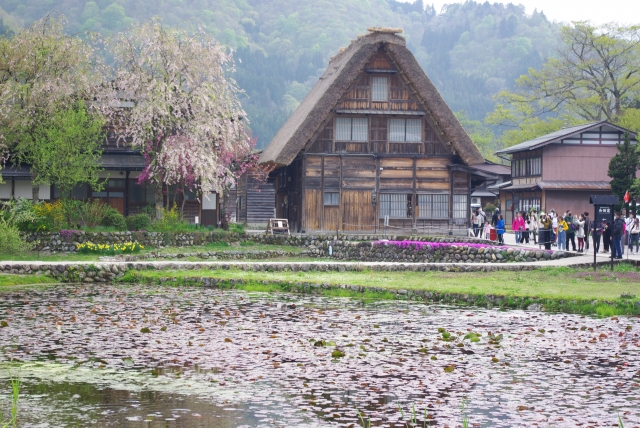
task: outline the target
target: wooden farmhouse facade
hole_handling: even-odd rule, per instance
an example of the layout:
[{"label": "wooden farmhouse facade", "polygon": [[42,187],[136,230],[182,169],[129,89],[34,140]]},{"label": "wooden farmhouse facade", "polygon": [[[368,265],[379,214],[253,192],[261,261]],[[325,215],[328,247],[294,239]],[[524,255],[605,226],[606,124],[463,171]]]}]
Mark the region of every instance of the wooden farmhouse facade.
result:
[{"label": "wooden farmhouse facade", "polygon": [[[142,212],[147,207],[155,204],[154,188],[138,183],[138,178],[145,166],[145,159],[138,151],[132,150],[129,141],[120,139],[114,131],[110,128],[104,141],[100,165],[104,169],[99,173],[104,185],[102,190],[96,191],[86,184],[81,184],[73,188],[71,198],[79,200],[100,200],[127,216]],[[165,204],[168,199],[184,209],[184,217],[187,221],[194,222],[197,215],[201,224],[205,226],[217,226],[220,221],[220,201],[216,192],[205,196],[186,191],[181,193],[175,186],[165,186],[164,193]],[[28,165],[7,165],[0,173],[4,182],[0,184],[0,200],[5,200],[19,198],[32,199],[31,171]],[[60,199],[60,189],[54,184],[49,185],[40,185],[40,199],[45,200]]]},{"label": "wooden farmhouse facade", "polygon": [[276,167],[272,173],[276,194],[276,217],[288,219],[293,231],[382,231],[386,218],[390,229],[417,230],[421,232],[442,232],[468,228],[470,195],[473,180],[491,177],[473,166],[484,164],[484,159],[407,47],[404,38],[382,29],[360,37],[331,59],[327,69],[309,93],[260,156],[259,162]]},{"label": "wooden farmhouse facade", "polygon": [[506,209],[506,220],[509,225],[515,211],[527,211],[533,207],[546,212],[553,209],[560,213],[570,208],[575,213],[592,212],[593,207],[589,202],[590,195],[611,195],[610,180],[608,169],[611,158],[618,153],[617,145],[623,142],[626,131],[634,143],[637,134],[605,121],[601,121],[567,128],[501,150],[495,153],[503,157],[509,157],[511,161],[511,181],[500,187],[501,206]]}]

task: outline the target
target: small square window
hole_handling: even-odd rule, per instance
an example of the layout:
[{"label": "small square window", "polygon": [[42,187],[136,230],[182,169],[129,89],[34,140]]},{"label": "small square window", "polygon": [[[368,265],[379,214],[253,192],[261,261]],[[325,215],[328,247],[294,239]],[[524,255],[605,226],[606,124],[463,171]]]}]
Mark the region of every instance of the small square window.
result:
[{"label": "small square window", "polygon": [[327,206],[338,206],[339,204],[339,192],[325,192],[324,195],[324,205]]}]

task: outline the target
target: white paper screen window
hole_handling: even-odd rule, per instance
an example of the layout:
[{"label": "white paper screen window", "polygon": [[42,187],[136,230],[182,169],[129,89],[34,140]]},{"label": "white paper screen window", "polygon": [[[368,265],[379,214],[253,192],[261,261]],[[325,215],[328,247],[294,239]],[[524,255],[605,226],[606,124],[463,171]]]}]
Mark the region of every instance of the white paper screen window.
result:
[{"label": "white paper screen window", "polygon": [[389,136],[391,142],[404,142],[405,132],[405,119],[390,119],[390,138]]},{"label": "white paper screen window", "polygon": [[418,218],[425,219],[429,218],[440,219],[446,219],[449,215],[448,209],[449,203],[449,194],[420,194],[418,197]]},{"label": "white paper screen window", "polygon": [[387,77],[373,77],[372,88],[372,101],[377,102],[383,102],[388,100]]},{"label": "white paper screen window", "polygon": [[380,194],[380,217],[383,218],[387,215],[391,218],[407,218],[407,209],[408,195],[404,194]]},{"label": "white paper screen window", "polygon": [[453,218],[467,218],[468,205],[467,202],[467,195],[453,195]]},{"label": "white paper screen window", "polygon": [[367,138],[368,130],[368,122],[367,118],[352,118],[352,141],[364,142],[368,140]]},{"label": "white paper screen window", "polygon": [[340,117],[336,119],[336,141],[351,141],[351,118],[344,118]]},{"label": "white paper screen window", "polygon": [[406,119],[406,135],[405,142],[421,142],[421,119]]}]

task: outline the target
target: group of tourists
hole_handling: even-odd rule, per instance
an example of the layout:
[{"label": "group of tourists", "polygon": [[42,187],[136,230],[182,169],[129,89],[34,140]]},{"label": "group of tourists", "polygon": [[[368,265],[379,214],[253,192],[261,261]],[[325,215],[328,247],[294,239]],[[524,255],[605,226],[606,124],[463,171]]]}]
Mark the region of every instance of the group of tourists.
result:
[{"label": "group of tourists", "polygon": [[[547,213],[543,212],[538,215],[536,208],[526,212],[516,212],[511,225],[515,235],[516,243],[531,243],[543,245],[549,250],[556,245],[559,251],[571,250],[580,253],[584,253],[590,249],[590,237],[593,241],[595,253],[600,252],[600,245],[603,244],[603,254],[611,250],[614,258],[621,259],[626,245],[630,254],[639,254],[640,240],[640,219],[629,212],[626,218],[622,217],[621,213],[616,213],[613,223],[603,221],[598,224],[590,220],[588,211],[575,216],[570,209],[560,215],[553,208]],[[505,221],[499,209],[496,209],[490,222],[481,208],[473,212],[472,220],[475,236],[482,238],[483,232],[487,240],[492,227],[496,229],[498,242],[504,245]]]}]

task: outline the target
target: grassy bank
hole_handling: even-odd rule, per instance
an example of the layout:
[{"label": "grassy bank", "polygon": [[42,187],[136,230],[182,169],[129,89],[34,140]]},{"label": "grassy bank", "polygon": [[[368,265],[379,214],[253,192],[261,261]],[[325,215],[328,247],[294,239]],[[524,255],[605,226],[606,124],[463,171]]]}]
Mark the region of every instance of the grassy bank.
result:
[{"label": "grassy bank", "polygon": [[209,277],[224,280],[243,280],[245,283],[235,286],[250,291],[296,291],[298,287],[292,287],[290,283],[310,283],[336,285],[346,284],[364,287],[365,292],[338,288],[321,289],[324,295],[364,298],[398,298],[398,290],[432,292],[438,301],[460,301],[460,295],[469,295],[468,301],[481,306],[496,301],[494,296],[500,296],[495,306],[524,308],[533,303],[543,304],[545,309],[598,315],[633,314],[640,313],[640,309],[634,305],[640,295],[640,270],[629,265],[621,264],[613,272],[602,270],[596,273],[588,269],[558,268],[546,268],[530,271],[505,271],[482,273],[403,272],[248,272],[234,269],[169,271],[130,271],[122,280],[126,282],[159,282],[161,278],[176,278],[179,285],[184,278]]},{"label": "grassy bank", "polygon": [[42,275],[20,275],[4,274],[0,274],[0,290],[11,290],[17,287],[26,286],[48,284],[57,283],[60,282],[48,276]]}]

